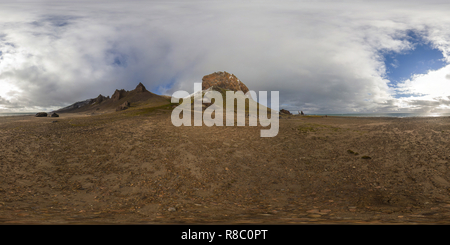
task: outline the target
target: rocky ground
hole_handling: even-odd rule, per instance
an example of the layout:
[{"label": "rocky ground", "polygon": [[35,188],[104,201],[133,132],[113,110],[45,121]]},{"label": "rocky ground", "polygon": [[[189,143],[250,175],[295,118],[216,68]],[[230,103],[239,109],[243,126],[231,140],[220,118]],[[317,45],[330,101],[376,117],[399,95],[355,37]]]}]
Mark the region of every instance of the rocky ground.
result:
[{"label": "rocky ground", "polygon": [[281,119],[279,134],[272,138],[260,138],[261,127],[174,127],[170,120],[170,110],[155,110],[129,111],[94,116],[63,114],[58,118],[37,118],[32,116],[0,117],[0,223],[7,224],[183,224],[189,223],[238,224],[333,224],[450,223],[450,199],[449,154],[450,118],[357,118],[286,116]]}]

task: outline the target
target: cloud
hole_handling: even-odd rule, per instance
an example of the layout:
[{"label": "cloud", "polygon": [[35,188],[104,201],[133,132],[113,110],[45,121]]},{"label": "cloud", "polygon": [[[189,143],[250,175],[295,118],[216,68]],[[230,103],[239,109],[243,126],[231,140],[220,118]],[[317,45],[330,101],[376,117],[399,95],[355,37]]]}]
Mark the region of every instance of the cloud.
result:
[{"label": "cloud", "polygon": [[8,105],[11,103],[9,101],[1,97],[0,98],[0,105]]},{"label": "cloud", "polygon": [[414,47],[407,37],[412,30],[424,37],[426,41],[443,52],[445,59],[450,63],[450,32],[447,27],[450,22],[445,3],[436,4],[418,1],[408,6],[393,2],[374,3],[365,1],[337,3],[295,2],[291,1],[259,2],[216,1],[212,2],[126,2],[114,1],[107,5],[100,2],[90,3],[33,4],[25,5],[3,4],[0,9],[0,82],[0,96],[20,107],[54,109],[101,94],[111,95],[116,88],[133,89],[140,81],[153,92],[169,94],[181,89],[192,93],[194,82],[200,82],[203,76],[218,71],[232,72],[251,89],[257,91],[280,91],[280,103],[290,110],[329,113],[385,111],[429,106],[410,100],[400,100],[396,94],[412,94],[427,100],[445,95],[443,87],[449,72],[441,76],[440,80],[426,80],[432,73],[406,81],[393,89],[387,77],[383,56],[384,52],[404,52]]},{"label": "cloud", "polygon": [[20,109],[23,108],[19,105],[15,103],[12,103],[8,100],[0,96],[0,111],[10,111],[12,109]]}]

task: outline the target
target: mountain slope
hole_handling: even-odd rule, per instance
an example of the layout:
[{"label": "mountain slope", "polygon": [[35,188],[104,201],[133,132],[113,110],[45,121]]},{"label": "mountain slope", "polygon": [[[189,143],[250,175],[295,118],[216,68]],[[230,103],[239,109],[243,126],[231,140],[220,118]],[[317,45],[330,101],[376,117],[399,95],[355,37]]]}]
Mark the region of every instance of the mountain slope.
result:
[{"label": "mountain slope", "polygon": [[118,107],[126,102],[130,103],[130,107],[154,107],[169,104],[170,100],[163,96],[158,95],[148,91],[142,83],[139,83],[135,89],[130,91],[127,91],[123,89],[119,90],[117,88],[111,97],[107,96],[107,97],[100,95],[96,98],[92,99],[88,99],[83,101],[77,102],[69,106],[57,110],[54,112],[63,113],[90,112],[98,111],[99,112],[111,112],[115,111]]},{"label": "mountain slope", "polygon": [[[237,101],[245,100],[245,115],[258,115],[259,109],[261,106],[262,110],[266,109],[269,115],[272,112],[277,113],[277,112],[265,106],[258,103],[257,101],[253,100],[252,96],[246,95],[245,94],[250,91],[245,84],[241,81],[233,74],[225,72],[216,72],[204,76],[202,80],[202,90],[194,93],[183,99],[191,99],[191,109],[194,110],[194,103],[195,99],[201,100],[202,110],[204,110],[211,105],[215,108],[222,107],[225,113],[226,95],[226,91],[234,91],[232,92],[242,91],[243,94],[238,93],[234,96],[236,96],[236,100],[234,104],[234,112],[237,112]],[[211,101],[210,91],[215,91],[219,92],[222,96],[222,101]],[[208,99],[212,102],[208,103],[203,103],[203,97]]]}]

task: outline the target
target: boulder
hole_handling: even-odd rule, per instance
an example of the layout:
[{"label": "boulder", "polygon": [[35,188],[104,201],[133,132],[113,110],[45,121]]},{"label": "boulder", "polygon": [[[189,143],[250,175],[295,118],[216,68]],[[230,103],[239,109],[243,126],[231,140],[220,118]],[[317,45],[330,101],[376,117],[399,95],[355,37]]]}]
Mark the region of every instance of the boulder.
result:
[{"label": "boulder", "polygon": [[126,101],[118,107],[117,106],[116,111],[124,110],[129,108],[130,104],[128,101]]},{"label": "boulder", "polygon": [[45,112],[39,112],[34,116],[39,117],[47,117],[47,113]]},{"label": "boulder", "polygon": [[280,110],[280,114],[283,114],[292,115],[288,110],[282,109]]},{"label": "boulder", "polygon": [[207,75],[202,78],[202,90],[205,90],[209,88],[214,86],[233,91],[242,91],[245,95],[249,90],[246,85],[239,80],[234,74],[232,74],[225,72],[216,72],[211,74]]},{"label": "boulder", "polygon": [[60,116],[56,113],[52,113],[51,116],[52,117],[58,117]]}]

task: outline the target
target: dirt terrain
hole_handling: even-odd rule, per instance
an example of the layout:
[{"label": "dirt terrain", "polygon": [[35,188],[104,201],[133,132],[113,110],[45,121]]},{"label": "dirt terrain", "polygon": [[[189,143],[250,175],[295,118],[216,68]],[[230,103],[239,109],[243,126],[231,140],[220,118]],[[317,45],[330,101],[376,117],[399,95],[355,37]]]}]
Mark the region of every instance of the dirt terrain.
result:
[{"label": "dirt terrain", "polygon": [[450,195],[449,154],[450,118],[371,118],[284,116],[280,121],[279,135],[272,138],[260,138],[261,126],[253,127],[174,127],[170,121],[171,109],[162,108],[153,110],[131,110],[103,115],[61,114],[59,118],[39,118],[31,116],[0,117],[0,222],[4,224],[208,224],[303,224],[329,223],[336,224],[450,223]]}]

